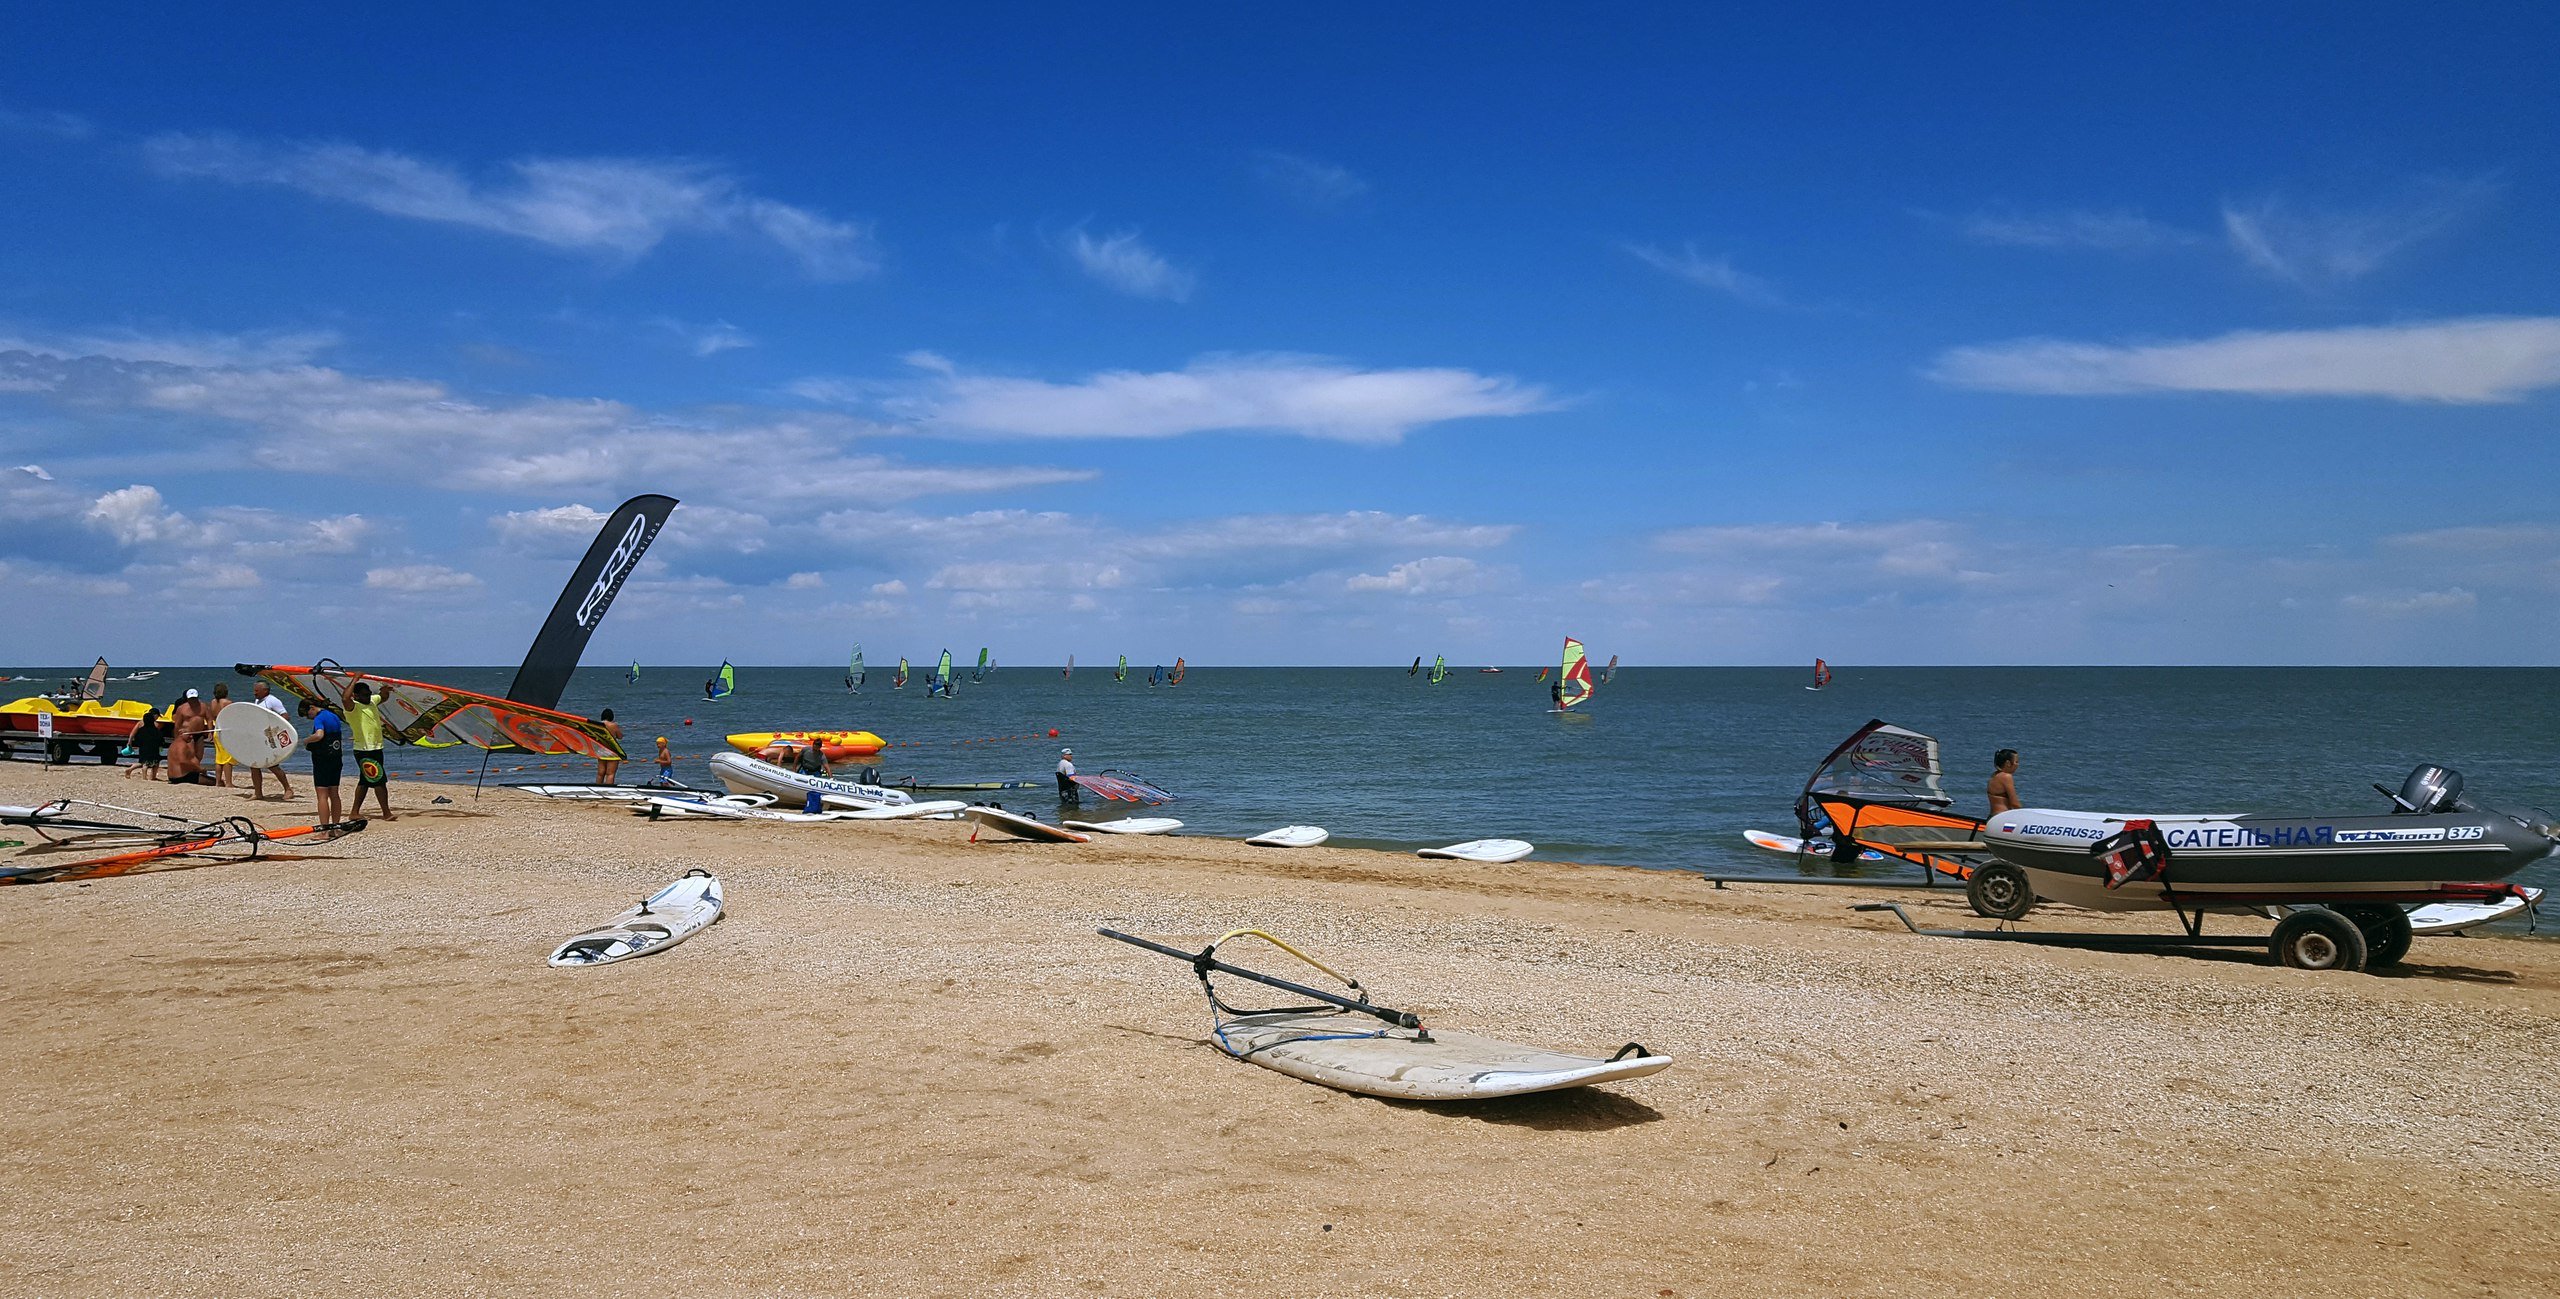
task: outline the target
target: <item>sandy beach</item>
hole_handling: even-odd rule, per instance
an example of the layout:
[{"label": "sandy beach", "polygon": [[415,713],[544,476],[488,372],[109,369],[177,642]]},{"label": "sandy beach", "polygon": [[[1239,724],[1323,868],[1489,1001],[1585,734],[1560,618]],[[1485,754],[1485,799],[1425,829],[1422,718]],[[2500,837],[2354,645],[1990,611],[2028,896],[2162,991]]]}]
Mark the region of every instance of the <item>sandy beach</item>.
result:
[{"label": "sandy beach", "polygon": [[[1603,1295],[2325,1292],[2464,1295],[2549,1293],[2534,1235],[2560,1208],[2560,1116],[2546,1094],[2560,1053],[2560,945],[2519,938],[2420,939],[2406,968],[2383,977],[2284,971],[2247,952],[2216,957],[2051,950],[1925,940],[1849,903],[1895,896],[1943,924],[1972,922],[1949,896],[1706,883],[1670,873],[1534,862],[1487,867],[1352,850],[1269,851],[1206,838],[971,844],[968,824],[649,824],[616,808],[402,783],[399,822],[252,863],[0,891],[8,1032],[5,1172],[15,1224],[0,1245],[0,1289],[14,1295],[487,1294],[1465,1294],[1567,1291]],[[1236,925],[1267,927],[1342,963],[1386,1001],[1447,1027],[1602,1054],[1635,1039],[1680,1063],[1644,1081],[1468,1107],[1386,1103],[1316,1088],[1221,1056],[1186,967],[1094,936],[1104,923],[1187,945]],[[598,970],[547,969],[548,948],[695,865],[727,881],[729,917],[674,952]],[[75,797],[299,825],[308,802],[249,804],[243,791],[146,787],[109,771],[0,764],[0,803]]]}]

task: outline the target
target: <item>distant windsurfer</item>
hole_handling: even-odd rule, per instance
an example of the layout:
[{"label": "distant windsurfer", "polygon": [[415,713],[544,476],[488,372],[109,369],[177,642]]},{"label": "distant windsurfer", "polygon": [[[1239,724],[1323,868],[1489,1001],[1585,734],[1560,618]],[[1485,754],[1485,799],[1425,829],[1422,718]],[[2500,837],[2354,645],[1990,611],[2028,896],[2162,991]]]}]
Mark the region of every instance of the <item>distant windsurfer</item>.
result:
[{"label": "distant windsurfer", "polygon": [[706,699],[718,698],[718,679],[714,677],[706,680],[705,687],[705,695]]},{"label": "distant windsurfer", "polygon": [[1059,798],[1062,804],[1080,805],[1079,787],[1075,782],[1076,769],[1072,759],[1072,748],[1061,749],[1061,756],[1056,769],[1056,778]]},{"label": "distant windsurfer", "polygon": [[1559,679],[1551,684],[1551,700],[1555,709],[1560,710],[1564,707],[1564,694],[1563,681]]},{"label": "distant windsurfer", "polygon": [[2017,750],[2003,747],[1994,754],[1995,772],[1988,782],[1987,790],[1992,816],[2018,809],[2022,804],[2013,778],[2019,762]]}]

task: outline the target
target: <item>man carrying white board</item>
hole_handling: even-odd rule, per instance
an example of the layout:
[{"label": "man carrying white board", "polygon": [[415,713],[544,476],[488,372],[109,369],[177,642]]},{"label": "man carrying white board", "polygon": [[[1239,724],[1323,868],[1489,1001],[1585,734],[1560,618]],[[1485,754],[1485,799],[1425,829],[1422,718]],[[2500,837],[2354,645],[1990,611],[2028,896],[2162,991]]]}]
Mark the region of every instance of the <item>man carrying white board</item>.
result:
[{"label": "man carrying white board", "polygon": [[[261,679],[252,684],[252,703],[271,712],[278,717],[291,719],[286,706],[281,699],[273,694],[267,682]],[[282,798],[289,803],[296,796],[283,766],[279,765],[272,770],[279,782]],[[263,778],[268,769],[252,766],[250,770],[252,778],[253,801],[263,800]]]}]

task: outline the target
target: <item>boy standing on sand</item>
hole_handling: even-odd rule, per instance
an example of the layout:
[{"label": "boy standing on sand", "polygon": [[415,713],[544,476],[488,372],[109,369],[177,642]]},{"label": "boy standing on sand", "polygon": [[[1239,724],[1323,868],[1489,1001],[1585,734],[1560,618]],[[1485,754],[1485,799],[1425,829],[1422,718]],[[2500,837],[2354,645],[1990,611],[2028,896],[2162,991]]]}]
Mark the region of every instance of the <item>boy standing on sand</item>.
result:
[{"label": "boy standing on sand", "polygon": [[1991,815],[1996,816],[2003,812],[2014,810],[2022,806],[2013,777],[2018,765],[2017,750],[2004,748],[1995,753],[1995,772],[1988,784],[1987,791],[1990,803]]},{"label": "boy standing on sand", "polygon": [[341,743],[345,729],[337,714],[306,698],[301,705],[301,712],[313,727],[306,739],[306,749],[312,762],[317,824],[330,825],[342,820],[339,789],[342,779]]},{"label": "boy standing on sand", "polygon": [[370,683],[360,682],[354,686],[344,727],[358,765],[359,780],[353,810],[359,818],[363,812],[366,790],[374,790],[381,809],[381,820],[388,822],[395,820],[388,802],[387,785],[388,781],[383,724]]}]

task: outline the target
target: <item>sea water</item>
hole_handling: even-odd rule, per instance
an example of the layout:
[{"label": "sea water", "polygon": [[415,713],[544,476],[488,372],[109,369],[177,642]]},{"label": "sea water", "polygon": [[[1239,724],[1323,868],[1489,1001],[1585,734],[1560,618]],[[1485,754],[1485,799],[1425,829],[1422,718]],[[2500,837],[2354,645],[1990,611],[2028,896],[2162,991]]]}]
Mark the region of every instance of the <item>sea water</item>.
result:
[{"label": "sea water", "polygon": [[[1131,771],[1179,796],[1159,813],[1183,819],[1186,834],[1242,837],[1296,822],[1327,826],[1337,844],[1402,849],[1498,836],[1535,842],[1539,858],[1730,874],[1795,874],[1796,860],[1746,845],[1745,829],[1796,834],[1791,806],[1816,763],[1860,724],[1877,717],[1939,738],[1956,809],[1981,814],[1994,750],[2019,749],[2018,785],[2027,804],[2110,811],[2376,813],[2389,807],[2372,783],[2394,787],[2422,760],[2461,770],[2475,802],[2512,809],[2560,808],[2560,669],[1838,668],[1829,688],[1811,692],[1804,669],[1627,667],[1572,713],[1556,714],[1533,666],[1489,674],[1459,667],[1441,686],[1394,668],[1190,668],[1181,686],[1148,686],[1149,662],[1115,683],[1110,669],[1006,666],[976,684],[960,672],[955,698],[928,698],[920,670],[901,691],[876,667],[858,693],[846,690],[841,668],[739,668],[736,694],[707,701],[701,685],[716,667],[648,667],[635,685],[620,668],[582,668],[561,705],[590,717],[614,709],[632,754],[623,781],[648,779],[656,735],[670,737],[682,781],[712,784],[705,761],[731,732],[867,728],[894,743],[876,763],[885,779],[1038,782],[995,797],[1015,810],[1056,819],[1052,775],[1061,747],[1072,746],[1081,772]],[[396,777],[470,781],[479,768],[477,751],[401,749],[391,755]],[[587,781],[586,762],[498,755],[491,782]],[[379,672],[503,694],[513,668],[383,668]],[[225,669],[169,669],[145,685],[155,701],[227,678],[240,698],[247,686]],[[2545,860],[2517,880],[2560,886],[2560,864]],[[1133,810],[1086,792],[1085,819]]]}]

